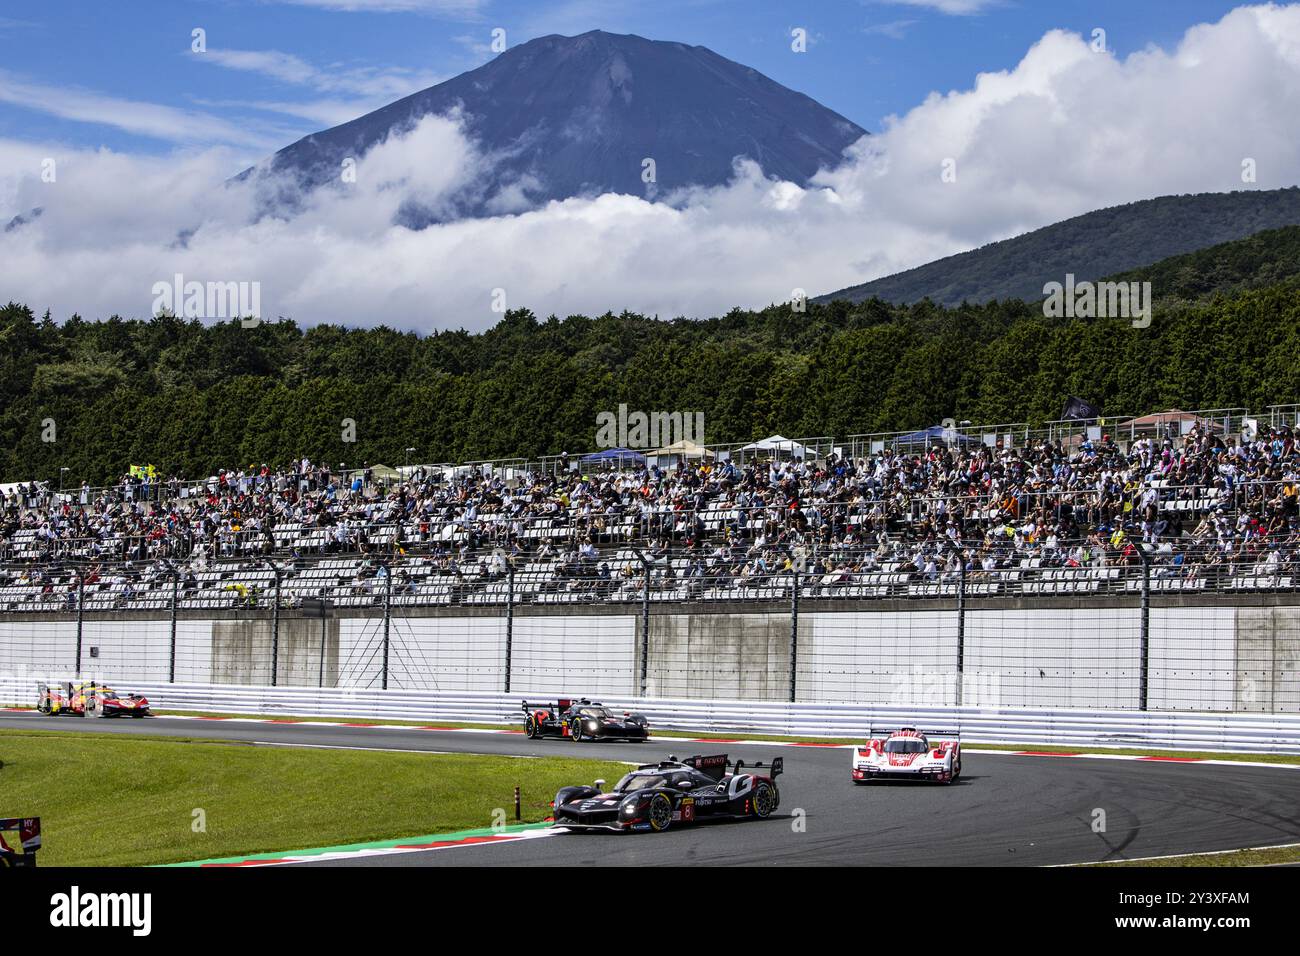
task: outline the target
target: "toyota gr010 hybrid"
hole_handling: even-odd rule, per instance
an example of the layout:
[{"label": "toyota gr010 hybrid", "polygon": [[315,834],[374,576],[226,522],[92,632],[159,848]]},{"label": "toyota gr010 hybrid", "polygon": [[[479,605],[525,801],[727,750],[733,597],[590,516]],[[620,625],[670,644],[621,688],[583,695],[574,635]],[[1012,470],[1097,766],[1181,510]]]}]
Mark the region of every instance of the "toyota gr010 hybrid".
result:
[{"label": "toyota gr010 hybrid", "polygon": [[924,780],[952,784],[961,774],[961,759],[959,733],[934,731],[927,734],[912,727],[904,727],[892,732],[869,730],[871,738],[864,746],[854,748],[852,752],[852,778],[855,784],[863,784],[875,779],[892,779]]},{"label": "toyota gr010 hybrid", "polygon": [[34,818],[0,818],[0,868],[9,867],[35,867],[37,852],[41,846],[41,832],[40,817]]},{"label": "toyota gr010 hybrid", "polygon": [[694,756],[680,762],[673,757],[658,763],[644,765],[628,773],[608,792],[602,791],[603,780],[592,786],[565,787],[557,793],[554,803],[554,826],[571,830],[662,831],[675,824],[689,824],[711,819],[760,819],[768,817],[779,807],[780,794],[775,779],[783,773],[783,757],[747,765],[741,759],[732,764],[726,755]]},{"label": "toyota gr010 hybrid", "polygon": [[527,736],[534,739],[547,737],[566,738],[577,742],[598,740],[645,741],[649,735],[648,724],[644,716],[634,713],[616,713],[598,702],[583,699],[577,700],[561,699],[554,703],[540,703],[524,701],[522,706],[525,713],[524,729]]},{"label": "toyota gr010 hybrid", "polygon": [[38,683],[37,711],[43,714],[85,716],[126,716],[141,717],[150,715],[150,703],[145,697],[133,693],[120,694],[109,687],[91,682],[62,682],[53,686],[43,683]]}]

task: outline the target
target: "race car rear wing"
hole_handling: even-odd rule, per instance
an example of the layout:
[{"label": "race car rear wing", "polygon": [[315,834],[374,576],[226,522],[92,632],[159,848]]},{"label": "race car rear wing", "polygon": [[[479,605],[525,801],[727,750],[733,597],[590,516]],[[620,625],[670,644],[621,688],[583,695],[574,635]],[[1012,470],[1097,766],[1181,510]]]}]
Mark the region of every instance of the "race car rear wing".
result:
[{"label": "race car rear wing", "polygon": [[759,761],[747,765],[743,760],[738,759],[735,763],[734,768],[734,773],[741,773],[743,769],[767,769],[769,772],[768,776],[773,780],[783,773],[783,757],[777,756],[766,763]]},{"label": "race car rear wing", "polygon": [[768,762],[758,761],[748,764],[742,759],[731,762],[726,754],[706,756],[695,755],[680,762],[684,765],[689,766],[716,780],[721,780],[729,770],[735,773],[740,773],[745,769],[766,769],[773,779],[783,773],[783,757],[776,757]]},{"label": "race car rear wing", "polygon": [[573,704],[600,706],[599,702],[584,698],[578,699],[571,699],[561,698],[554,702],[530,702],[524,699],[522,706],[523,711],[528,712],[537,709],[553,710],[557,712],[567,711]]},{"label": "race car rear wing", "polygon": [[934,739],[939,738],[960,740],[960,730],[934,730],[911,727],[904,727],[894,726],[892,727],[880,728],[870,727],[868,731],[868,737],[873,738],[890,736],[902,730],[913,730],[923,735],[928,739]]}]

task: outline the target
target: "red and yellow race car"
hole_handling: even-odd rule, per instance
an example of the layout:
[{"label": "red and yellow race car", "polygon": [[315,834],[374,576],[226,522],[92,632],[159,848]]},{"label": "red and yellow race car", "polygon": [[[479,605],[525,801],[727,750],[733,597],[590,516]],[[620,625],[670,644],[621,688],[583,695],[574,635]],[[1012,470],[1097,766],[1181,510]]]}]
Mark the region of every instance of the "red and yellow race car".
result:
[{"label": "red and yellow race car", "polygon": [[120,694],[109,687],[91,682],[61,682],[52,686],[44,683],[38,683],[37,711],[46,715],[102,716],[124,716],[141,717],[150,715],[150,704],[146,698],[137,694]]}]

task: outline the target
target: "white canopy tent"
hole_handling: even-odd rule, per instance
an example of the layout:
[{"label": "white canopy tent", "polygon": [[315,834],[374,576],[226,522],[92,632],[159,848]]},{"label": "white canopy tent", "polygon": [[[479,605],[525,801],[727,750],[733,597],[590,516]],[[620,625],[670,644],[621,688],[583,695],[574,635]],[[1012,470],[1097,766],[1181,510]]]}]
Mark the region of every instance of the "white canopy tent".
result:
[{"label": "white canopy tent", "polygon": [[786,455],[790,457],[808,459],[816,457],[814,453],[804,445],[796,441],[784,437],[778,434],[746,445],[740,450],[745,453],[766,452],[776,455]]},{"label": "white canopy tent", "polygon": [[675,458],[684,460],[714,458],[714,453],[698,443],[686,439],[682,439],[669,445],[649,451],[645,453],[648,463],[656,464],[660,463],[660,459],[666,459],[670,464]]}]

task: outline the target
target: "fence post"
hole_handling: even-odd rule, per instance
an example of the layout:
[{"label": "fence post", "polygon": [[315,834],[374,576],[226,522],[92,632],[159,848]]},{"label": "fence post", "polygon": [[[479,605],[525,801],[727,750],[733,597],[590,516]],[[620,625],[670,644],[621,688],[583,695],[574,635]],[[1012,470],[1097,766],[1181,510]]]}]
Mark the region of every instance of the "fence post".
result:
[{"label": "fence post", "polygon": [[1150,564],[1146,549],[1145,542],[1139,542],[1135,550],[1142,564],[1142,579],[1140,609],[1139,710],[1144,711],[1148,710],[1149,672],[1149,628],[1150,606]]},{"label": "fence post", "polygon": [[176,664],[178,595],[179,572],[173,568],[172,575],[172,590],[170,614],[170,641],[169,664],[169,683],[175,684]]},{"label": "fence post", "polygon": [[78,573],[77,592],[76,650],[75,674],[79,677],[81,670],[83,639],[84,603],[84,568]]},{"label": "fence post", "polygon": [[796,702],[797,682],[798,628],[798,614],[800,590],[800,574],[797,567],[792,569],[793,583],[791,605],[789,684],[789,702]]},{"label": "fence post", "polygon": [[955,704],[959,707],[963,705],[964,691],[964,671],[965,605],[967,576],[966,571],[966,557],[965,553],[959,553],[961,558],[959,576],[957,596],[957,604],[956,691]]},{"label": "fence post", "polygon": [[281,591],[280,581],[281,575],[279,567],[273,563],[272,568],[274,576],[274,597],[272,613],[272,651],[271,674],[271,686],[277,686],[278,674],[278,660],[279,614]]},{"label": "fence post", "polygon": [[646,697],[648,690],[648,672],[650,605],[649,603],[651,564],[639,548],[632,548],[633,552],[641,562],[643,571],[642,618],[640,650],[639,696]]},{"label": "fence post", "polygon": [[382,566],[385,570],[385,594],[383,616],[383,654],[382,689],[387,690],[389,681],[390,622],[391,614],[392,570],[392,563],[385,562]]},{"label": "fence post", "polygon": [[513,649],[513,616],[515,565],[512,557],[507,564],[507,592],[505,630],[504,690],[508,695],[511,690],[512,653]]},{"label": "fence post", "polygon": [[318,665],[318,688],[324,688],[324,675],[327,645],[327,630],[328,612],[326,606],[326,602],[322,599],[319,612],[321,621],[320,645]]}]

